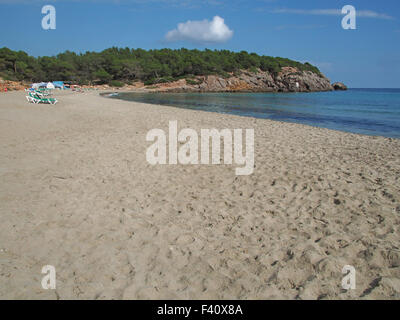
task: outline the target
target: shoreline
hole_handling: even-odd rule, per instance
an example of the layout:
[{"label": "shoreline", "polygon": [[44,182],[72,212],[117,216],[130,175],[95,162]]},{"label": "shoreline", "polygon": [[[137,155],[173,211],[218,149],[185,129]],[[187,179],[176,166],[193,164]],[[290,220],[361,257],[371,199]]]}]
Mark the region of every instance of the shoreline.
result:
[{"label": "shoreline", "polygon": [[[0,297],[4,299],[324,299],[400,299],[400,240],[398,236],[400,220],[400,139],[355,134],[293,123],[104,98],[97,92],[82,93],[62,92],[54,94],[60,102],[56,106],[27,104],[23,92],[0,94],[0,171],[2,182],[0,186]],[[156,128],[167,128],[169,120],[177,120],[179,128],[255,128],[255,169],[252,175],[239,177],[234,174],[234,165],[149,165],[145,159],[147,131]],[[55,265],[57,273],[57,290],[40,289],[42,265]],[[341,287],[343,265],[353,265],[357,272],[357,289],[344,291]]]},{"label": "shoreline", "polygon": [[[280,120],[260,117],[256,117],[251,115],[242,115],[230,113],[222,113],[217,111],[211,110],[207,110],[193,109],[189,107],[185,106],[179,106],[172,103],[168,104],[164,104],[149,102],[129,100],[122,98],[114,98],[110,96],[113,94],[118,95],[119,93],[128,94],[132,93],[145,94],[157,94],[164,95],[172,94],[170,95],[179,94],[203,94],[203,92],[156,92],[138,91],[130,90],[124,91],[120,90],[116,91],[112,91],[104,90],[104,92],[100,92],[99,96],[105,98],[135,103],[149,104],[159,106],[172,107],[178,109],[182,109],[195,111],[210,112],[216,114],[223,114],[242,117],[257,119],[261,119],[280,122],[285,123],[289,123],[301,125],[305,125],[314,128],[326,129],[335,131],[365,136],[374,137],[381,137],[389,139],[400,139],[400,137],[386,136],[378,133],[374,134],[362,133],[355,132],[332,128],[323,127],[316,124],[311,124],[296,122],[289,120]],[[262,92],[265,93],[278,94],[282,93],[287,94],[301,94],[322,93],[320,92]],[[204,94],[217,94],[224,93],[235,94],[262,93],[260,92],[204,92]],[[329,92],[336,93],[334,91],[325,91]]]}]

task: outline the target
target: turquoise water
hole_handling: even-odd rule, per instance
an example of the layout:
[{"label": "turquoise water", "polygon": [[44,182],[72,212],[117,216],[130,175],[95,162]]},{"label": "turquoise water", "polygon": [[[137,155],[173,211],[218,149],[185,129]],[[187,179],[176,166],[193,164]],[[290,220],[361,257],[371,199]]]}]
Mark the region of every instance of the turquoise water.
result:
[{"label": "turquoise water", "polygon": [[346,91],[306,93],[153,93],[120,93],[111,97],[121,99],[146,103],[167,105],[185,108],[260,118],[299,123],[314,126],[362,134],[400,138],[400,89],[351,89]]}]

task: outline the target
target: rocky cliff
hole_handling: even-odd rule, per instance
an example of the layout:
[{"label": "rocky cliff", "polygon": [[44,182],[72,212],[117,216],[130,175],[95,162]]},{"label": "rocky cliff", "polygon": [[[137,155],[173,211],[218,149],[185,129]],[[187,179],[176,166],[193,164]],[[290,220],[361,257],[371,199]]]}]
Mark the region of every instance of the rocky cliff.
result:
[{"label": "rocky cliff", "polygon": [[[231,73],[224,77],[216,75],[200,76],[178,80],[173,82],[155,84],[146,86],[141,82],[136,82],[133,84],[124,86],[124,90],[138,90],[148,92],[303,92],[326,91],[338,90],[346,86],[345,85],[336,83],[331,85],[329,79],[322,74],[318,74],[311,71],[301,71],[292,67],[283,67],[281,71],[276,75],[260,70],[256,72],[252,72],[245,70],[235,73]],[[10,90],[22,90],[29,86],[22,82],[6,81],[0,78],[0,92],[7,88]],[[111,87],[106,85],[99,86],[81,86],[86,87],[102,89],[107,89]]]},{"label": "rocky cliff", "polygon": [[298,69],[290,67],[284,67],[279,74],[275,75],[260,70],[253,72],[243,70],[238,73],[231,74],[227,77],[213,75],[203,76],[199,76],[192,79],[184,79],[174,82],[154,85],[149,87],[150,91],[165,92],[302,92],[325,91],[332,91],[333,88],[329,80],[324,75],[315,73],[310,71],[299,71]]}]

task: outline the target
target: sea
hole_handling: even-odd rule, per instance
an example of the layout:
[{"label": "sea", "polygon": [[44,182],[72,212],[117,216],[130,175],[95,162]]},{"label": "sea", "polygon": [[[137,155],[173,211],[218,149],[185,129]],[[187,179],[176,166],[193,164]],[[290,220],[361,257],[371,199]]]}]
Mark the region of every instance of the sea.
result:
[{"label": "sea", "polygon": [[111,94],[110,98],[139,102],[172,106],[180,108],[199,110],[228,114],[290,122],[331,129],[361,134],[394,138],[400,138],[400,89],[364,89],[360,88],[344,91],[301,93],[131,93],[125,92]]}]

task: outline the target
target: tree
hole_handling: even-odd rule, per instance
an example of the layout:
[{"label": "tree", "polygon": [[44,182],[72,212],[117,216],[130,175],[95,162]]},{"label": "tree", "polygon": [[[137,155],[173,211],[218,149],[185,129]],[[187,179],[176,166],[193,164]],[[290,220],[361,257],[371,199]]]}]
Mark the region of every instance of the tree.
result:
[{"label": "tree", "polygon": [[262,56],[244,51],[238,53],[225,50],[190,50],[183,48],[176,50],[169,49],[153,50],[134,49],[113,47],[100,52],[87,52],[80,54],[68,51],[52,57],[42,57],[34,58],[22,51],[13,51],[7,48],[0,49],[0,75],[12,79],[35,81],[44,81],[65,80],[83,83],[90,83],[94,81],[101,83],[108,83],[112,80],[116,81],[129,82],[135,80],[139,80],[149,83],[171,81],[181,78],[189,78],[195,76],[214,74],[225,76],[232,72],[236,72],[243,69],[256,73],[259,68],[274,75],[280,72],[282,67],[290,66],[296,68],[300,71],[310,71],[319,74],[319,69],[308,63],[302,63],[279,57]]},{"label": "tree", "polygon": [[106,83],[112,79],[112,77],[108,72],[103,69],[99,69],[101,70],[96,71],[94,75],[95,77],[95,79],[99,80],[99,81],[101,84]]}]

